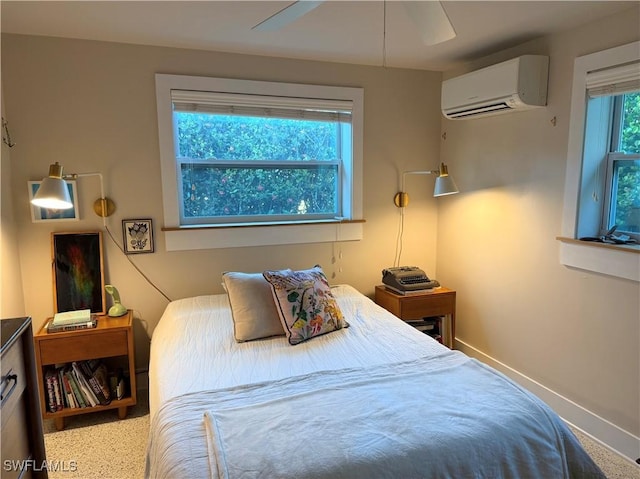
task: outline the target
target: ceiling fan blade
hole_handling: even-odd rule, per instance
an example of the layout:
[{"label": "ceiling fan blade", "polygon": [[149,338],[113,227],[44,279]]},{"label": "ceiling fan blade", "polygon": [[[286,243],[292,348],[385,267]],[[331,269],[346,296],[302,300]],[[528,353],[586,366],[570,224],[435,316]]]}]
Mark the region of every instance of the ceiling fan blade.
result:
[{"label": "ceiling fan blade", "polygon": [[455,30],[448,17],[444,9],[439,1],[408,1],[403,3],[408,14],[416,25],[420,33],[422,40],[425,45],[433,45],[455,38],[456,34]]},{"label": "ceiling fan blade", "polygon": [[297,1],[284,8],[260,23],[254,26],[251,30],[264,31],[275,31],[296,20],[316,8],[326,0],[309,1],[311,0],[305,0],[303,1]]}]

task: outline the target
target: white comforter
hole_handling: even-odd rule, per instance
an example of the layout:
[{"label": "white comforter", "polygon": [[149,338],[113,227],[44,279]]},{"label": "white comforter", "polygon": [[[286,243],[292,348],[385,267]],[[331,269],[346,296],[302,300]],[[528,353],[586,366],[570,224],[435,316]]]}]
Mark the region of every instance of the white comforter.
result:
[{"label": "white comforter", "polygon": [[[171,303],[153,336],[150,376],[152,422],[148,452],[147,477],[173,479],[207,477],[487,477],[603,477],[565,425],[542,403],[498,373],[457,352],[452,352],[397,319],[349,286],[336,287],[333,291],[351,327],[292,347],[282,338],[238,344],[233,339],[231,318],[224,295],[193,298]],[[319,405],[320,416],[313,415],[313,405]]]}]

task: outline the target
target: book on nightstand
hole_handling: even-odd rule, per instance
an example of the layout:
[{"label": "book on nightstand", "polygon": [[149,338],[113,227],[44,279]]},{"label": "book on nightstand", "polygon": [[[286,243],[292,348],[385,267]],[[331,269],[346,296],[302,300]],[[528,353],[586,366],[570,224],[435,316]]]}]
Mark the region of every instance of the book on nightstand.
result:
[{"label": "book on nightstand", "polygon": [[84,323],[91,321],[91,309],[83,309],[79,310],[62,312],[55,313],[52,322],[56,326],[67,325],[71,324]]},{"label": "book on nightstand", "polygon": [[95,328],[97,325],[97,320],[95,317],[91,317],[88,321],[73,323],[56,325],[52,319],[47,323],[46,328],[47,333],[53,333],[85,329]]}]

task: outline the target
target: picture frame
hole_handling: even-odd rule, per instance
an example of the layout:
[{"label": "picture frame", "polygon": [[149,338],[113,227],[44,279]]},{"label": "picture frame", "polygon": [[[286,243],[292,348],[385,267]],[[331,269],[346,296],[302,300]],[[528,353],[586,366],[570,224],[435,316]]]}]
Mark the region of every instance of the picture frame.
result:
[{"label": "picture frame", "polygon": [[[72,208],[63,210],[42,208],[31,204],[31,218],[33,223],[44,222],[49,222],[78,221],[80,217],[79,213],[76,180],[67,180],[66,182],[70,197],[73,204]],[[33,199],[40,186],[43,181],[28,181],[29,201]]]},{"label": "picture frame", "polygon": [[90,231],[86,232],[51,232],[52,261],[54,312],[60,312],[90,309],[93,314],[106,315],[106,309],[102,231]]},{"label": "picture frame", "polygon": [[123,249],[126,254],[154,253],[153,226],[151,219],[122,219],[123,245]]}]

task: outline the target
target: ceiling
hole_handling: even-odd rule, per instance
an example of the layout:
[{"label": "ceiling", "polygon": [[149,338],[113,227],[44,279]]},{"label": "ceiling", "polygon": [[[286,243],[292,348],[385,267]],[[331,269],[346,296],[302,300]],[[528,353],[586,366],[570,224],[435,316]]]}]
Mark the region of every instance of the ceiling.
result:
[{"label": "ceiling", "polygon": [[636,1],[442,1],[444,8],[457,33],[456,38],[433,46],[424,46],[414,24],[400,1],[390,0],[386,2],[386,37],[384,41],[384,3],[380,1],[327,1],[294,22],[275,32],[252,31],[253,26],[287,6],[291,1],[16,1],[1,0],[1,32],[109,41],[324,61],[442,71],[454,68],[461,63],[499,51],[537,37],[565,30],[633,7]]}]

